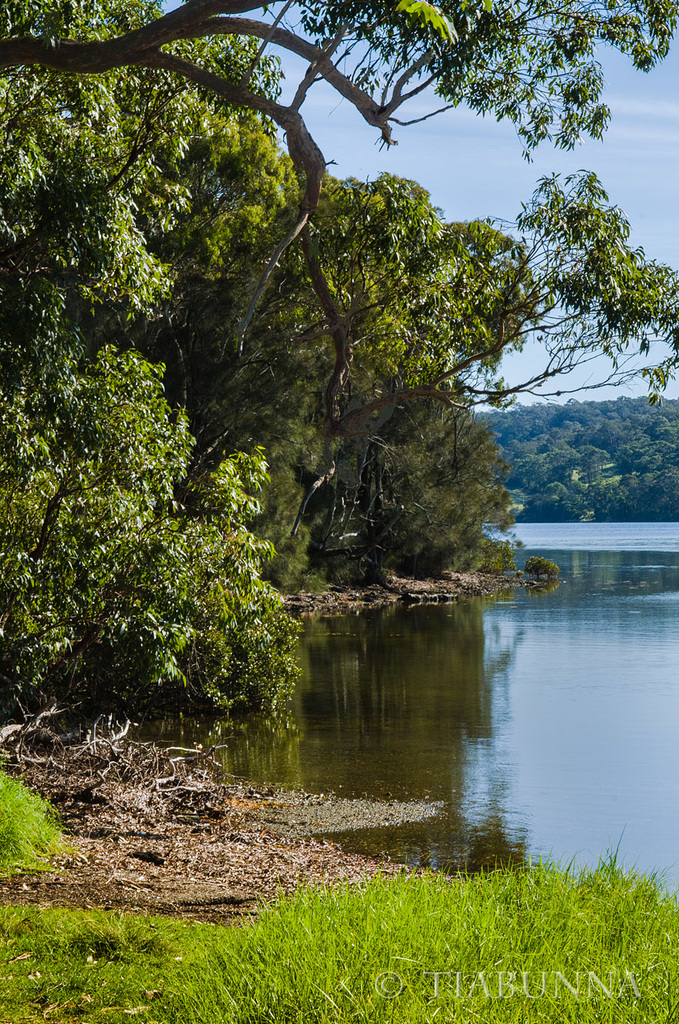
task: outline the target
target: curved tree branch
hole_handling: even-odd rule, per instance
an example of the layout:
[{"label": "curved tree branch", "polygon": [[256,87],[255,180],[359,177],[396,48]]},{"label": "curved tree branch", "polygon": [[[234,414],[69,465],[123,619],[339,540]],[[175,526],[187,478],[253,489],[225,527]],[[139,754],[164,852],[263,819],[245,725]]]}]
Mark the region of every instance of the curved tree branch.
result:
[{"label": "curved tree branch", "polygon": [[289,153],[295,167],[305,178],[305,190],[300,203],[298,216],[294,227],[280,242],[268,260],[254,292],[247,312],[239,328],[238,341],[238,355],[242,356],[244,349],[244,338],[260,298],[273,271],[283,253],[301,233],[319,202],[326,163],[323,154],[311,136],[299,112],[265,97],[251,92],[245,87],[228,82],[220,76],[185,59],[158,50],[141,58],[138,64],[151,68],[162,68],[176,73],[211,91],[231,103],[257,110],[271,117],[286,133]]},{"label": "curved tree branch", "polygon": [[247,35],[265,39],[309,61],[339,94],[350,102],[370,125],[379,129],[388,144],[393,144],[388,123],[389,114],[394,108],[390,105],[385,108],[379,106],[366,92],[356,85],[333,64],[331,56],[333,46],[326,50],[316,46],[292,32],[281,28],[276,28],[272,31],[269,24],[252,19],[240,18],[217,17],[205,21],[201,27],[201,34],[206,35],[224,34],[229,35]]},{"label": "curved tree branch", "polygon": [[188,0],[181,7],[139,28],[110,39],[85,41],[66,39],[50,40],[35,36],[12,37],[0,40],[0,69],[18,66],[39,65],[58,71],[65,71],[80,74],[96,74],[115,68],[138,63],[138,57],[148,51],[178,40],[201,36],[200,26],[207,18],[219,14],[236,15],[261,8],[261,2],[249,2],[242,0]]}]

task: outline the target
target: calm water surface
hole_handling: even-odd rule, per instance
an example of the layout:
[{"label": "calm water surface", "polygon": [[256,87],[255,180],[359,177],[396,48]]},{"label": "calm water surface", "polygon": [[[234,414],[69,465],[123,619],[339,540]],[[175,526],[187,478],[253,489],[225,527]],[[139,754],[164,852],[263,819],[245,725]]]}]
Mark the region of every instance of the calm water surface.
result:
[{"label": "calm water surface", "polygon": [[529,524],[514,528],[527,554],[542,553],[562,566],[562,583],[548,593],[516,591],[494,600],[477,599],[447,606],[420,606],[309,621],[302,645],[303,674],[287,724],[224,725],[222,733],[231,736],[225,758],[227,770],[263,782],[352,795],[443,800],[446,812],[429,822],[339,835],[345,847],[440,865],[476,864],[531,855],[591,862],[616,847],[624,864],[665,871],[669,881],[679,883],[679,524]]}]

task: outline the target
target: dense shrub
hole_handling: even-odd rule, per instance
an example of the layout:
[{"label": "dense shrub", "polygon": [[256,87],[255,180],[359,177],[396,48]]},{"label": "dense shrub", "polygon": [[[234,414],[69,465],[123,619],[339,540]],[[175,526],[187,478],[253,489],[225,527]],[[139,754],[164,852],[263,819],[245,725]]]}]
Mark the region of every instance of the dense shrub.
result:
[{"label": "dense shrub", "polygon": [[530,556],[525,563],[525,570],[528,575],[537,579],[543,576],[549,579],[556,579],[559,575],[559,568],[557,564],[543,557],[535,556]]},{"label": "dense shrub", "polygon": [[278,595],[260,577],[262,563],[272,552],[269,544],[256,538],[245,526],[259,510],[254,494],[267,476],[262,452],[226,458],[212,474],[189,473],[192,442],[183,414],[172,415],[162,395],[161,372],[133,352],[121,356],[108,348],[85,370],[64,362],[58,389],[20,388],[6,394],[0,419],[0,625],[0,666],[3,710],[8,713],[19,696],[25,707],[49,694],[81,702],[81,708],[157,707],[167,702],[272,708],[287,693],[295,671],[293,655],[296,627],[283,613]]},{"label": "dense shrub", "polygon": [[483,561],[480,566],[481,571],[490,572],[516,572],[515,549],[510,541],[493,538],[486,538]]}]

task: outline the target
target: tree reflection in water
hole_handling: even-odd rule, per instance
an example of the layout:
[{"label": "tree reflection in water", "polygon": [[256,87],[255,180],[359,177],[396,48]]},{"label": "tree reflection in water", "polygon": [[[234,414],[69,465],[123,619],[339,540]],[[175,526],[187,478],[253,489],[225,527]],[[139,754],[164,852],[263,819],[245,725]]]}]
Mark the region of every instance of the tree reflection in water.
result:
[{"label": "tree reflection in water", "polygon": [[504,634],[498,621],[483,619],[488,602],[479,598],[446,606],[419,606],[309,622],[304,641],[304,677],[295,697],[295,716],[302,734],[304,776],[298,782],[310,791],[329,786],[346,795],[402,799],[429,798],[446,803],[443,816],[390,829],[373,829],[342,836],[342,841],[365,852],[388,851],[392,857],[450,867],[491,865],[496,862],[523,861],[527,844],[522,823],[509,818],[511,769],[496,738],[497,727],[508,714],[507,677],[520,632]]},{"label": "tree reflection in water", "polygon": [[[475,599],[449,605],[427,605],[368,611],[360,614],[307,620],[301,651],[303,674],[286,719],[232,719],[212,724],[186,721],[182,725],[183,743],[228,743],[221,755],[226,771],[262,784],[336,794],[402,800],[427,798],[445,803],[444,813],[424,821],[331,834],[347,848],[454,870],[525,861],[526,828],[511,812],[511,767],[502,748],[501,727],[508,714],[507,677],[522,631],[504,632],[497,619],[483,617],[489,600]],[[168,727],[176,743],[176,725]]]}]

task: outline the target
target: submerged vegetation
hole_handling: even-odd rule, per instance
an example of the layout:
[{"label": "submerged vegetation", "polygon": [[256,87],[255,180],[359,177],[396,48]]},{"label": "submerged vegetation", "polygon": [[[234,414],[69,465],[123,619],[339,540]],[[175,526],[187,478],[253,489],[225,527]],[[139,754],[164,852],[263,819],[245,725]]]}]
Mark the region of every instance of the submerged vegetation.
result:
[{"label": "submerged vegetation", "polygon": [[263,910],[253,925],[230,929],[97,912],[0,908],[0,946],[6,967],[0,1009],[18,1024],[42,1020],[47,1010],[62,1022],[81,1020],[118,1024],[134,1013],[144,1020],[175,1024],[242,1024],[254,1021],[343,1022],[394,1021],[413,1024],[455,1019],[519,1023],[528,1019],[560,1024],[665,1020],[676,995],[676,952],[679,941],[679,906],[654,878],[622,871],[613,861],[582,871],[546,865],[525,869],[505,869],[459,879],[443,876],[405,876],[332,889],[302,889],[293,897]]}]

